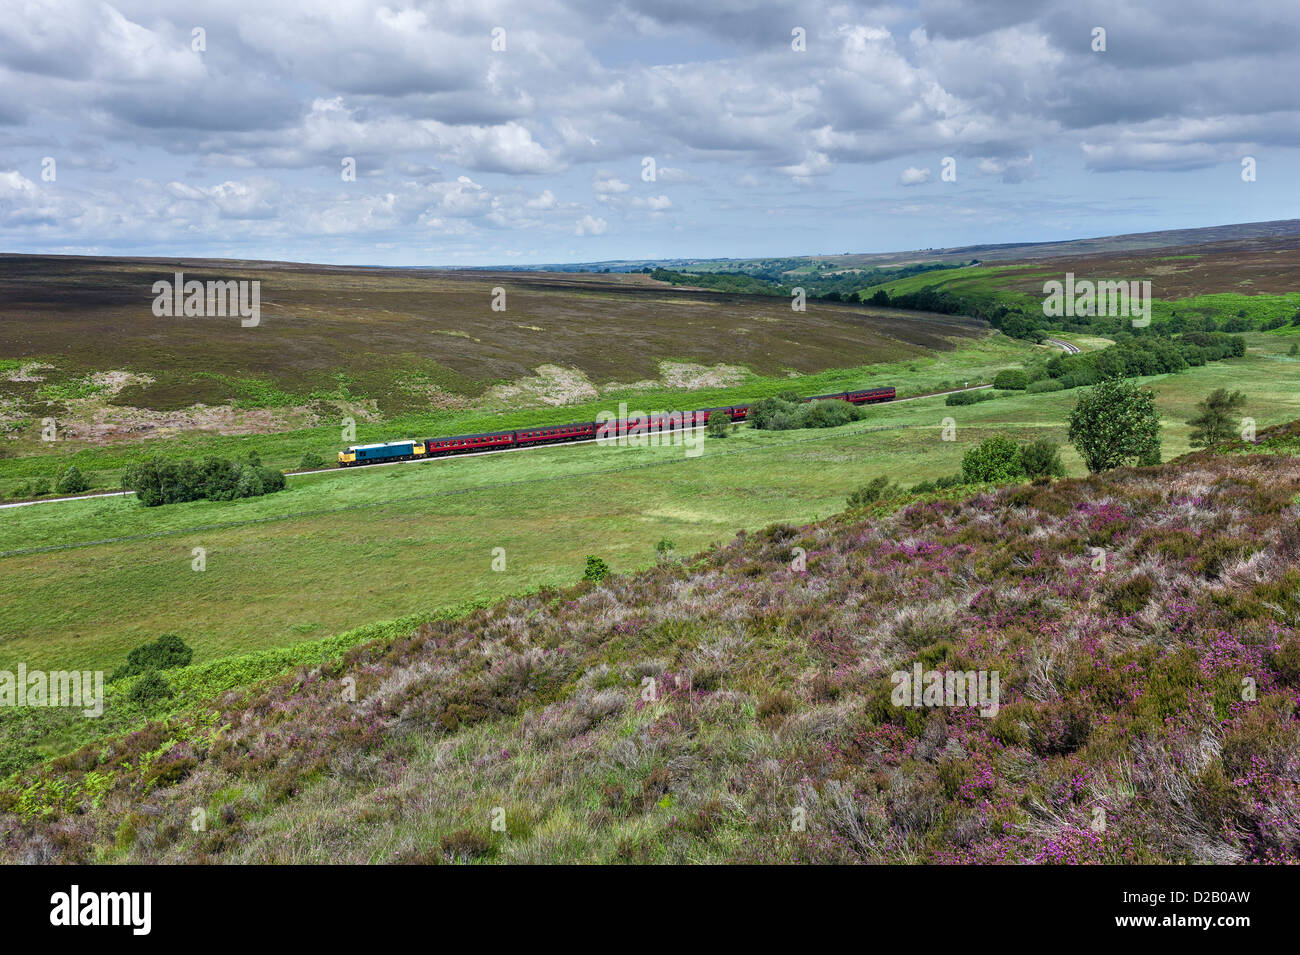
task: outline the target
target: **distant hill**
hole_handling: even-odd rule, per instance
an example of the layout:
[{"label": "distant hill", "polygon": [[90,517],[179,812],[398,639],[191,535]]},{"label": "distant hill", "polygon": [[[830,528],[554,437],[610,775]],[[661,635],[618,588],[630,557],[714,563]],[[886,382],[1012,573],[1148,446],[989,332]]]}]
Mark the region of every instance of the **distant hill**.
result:
[{"label": "distant hill", "polygon": [[[1300,235],[1300,219],[1282,220],[1136,233],[1071,240],[972,245],[918,250],[787,256],[793,265],[820,262],[833,269],[879,267],[929,261],[962,262],[973,258],[992,261],[1014,260],[1105,252],[1135,251],[1169,247]],[[637,271],[650,268],[722,270],[735,269],[783,259],[769,257],[744,259],[716,258],[710,259],[688,258],[633,260],[615,260],[581,263],[561,263],[533,266],[496,266],[496,270],[543,271]]]},{"label": "distant hill", "polygon": [[[196,404],[260,409],[309,407],[322,400],[349,401],[386,416],[445,406],[467,406],[496,385],[530,381],[544,368],[557,368],[593,395],[597,386],[660,380],[664,361],[745,369],[758,375],[782,375],[918,357],[988,332],[979,320],[818,303],[795,313],[785,301],[670,287],[644,276],[348,268],[280,263],[44,256],[0,256],[0,375],[0,410],[32,421],[64,410],[39,404],[46,397],[111,388],[93,375],[114,375],[112,403],[161,413],[182,411]],[[255,327],[242,327],[239,318],[156,316],[152,284],[179,273],[188,281],[260,281],[260,319]],[[24,363],[46,366],[23,371]]]},{"label": "distant hill", "polygon": [[[1294,501],[1300,490],[1300,423],[1261,434],[1263,453],[1199,453],[1162,466],[881,508],[800,527],[777,525],[679,563],[506,601],[458,620],[439,621],[213,704],[209,716],[173,719],[29,771],[0,793],[7,861],[254,862],[1017,862],[1184,863],[1293,862],[1300,858],[1300,743],[1293,703],[1300,686],[1300,542]],[[895,689],[921,674],[971,673],[997,689],[996,707],[900,705]],[[206,807],[207,830],[191,831],[192,807]]]}]

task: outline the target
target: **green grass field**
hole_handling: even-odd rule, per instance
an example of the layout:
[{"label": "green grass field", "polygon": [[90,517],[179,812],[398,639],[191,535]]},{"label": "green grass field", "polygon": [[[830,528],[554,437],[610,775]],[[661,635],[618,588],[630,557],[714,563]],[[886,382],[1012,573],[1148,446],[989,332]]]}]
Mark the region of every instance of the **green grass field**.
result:
[{"label": "green grass field", "polygon": [[[0,512],[0,593],[8,610],[0,624],[0,667],[113,667],[131,647],[171,630],[196,648],[196,661],[318,639],[362,624],[578,579],[586,554],[599,554],[617,570],[650,564],[662,538],[685,554],[775,521],[801,522],[840,511],[848,492],[881,473],[905,485],[957,471],[963,452],[990,434],[1048,435],[1062,443],[1073,392],[1008,396],[968,407],[947,407],[939,397],[874,408],[868,420],[837,430],[765,433],[743,428],[727,439],[709,439],[699,457],[687,457],[681,447],[611,448],[583,445],[301,477],[278,495],[229,503],[197,502],[148,510],[122,498],[34,506]],[[1259,428],[1300,417],[1300,361],[1286,356],[1282,338],[1253,334],[1248,356],[1152,379],[1165,420],[1165,458],[1188,450],[1186,421],[1196,401],[1217,386],[1241,389]],[[941,441],[940,428],[948,416],[957,422],[956,442]],[[206,571],[190,569],[196,546],[206,550]],[[506,570],[492,571],[494,548],[504,548]],[[1082,472],[1077,456],[1065,449],[1070,473]]]}]

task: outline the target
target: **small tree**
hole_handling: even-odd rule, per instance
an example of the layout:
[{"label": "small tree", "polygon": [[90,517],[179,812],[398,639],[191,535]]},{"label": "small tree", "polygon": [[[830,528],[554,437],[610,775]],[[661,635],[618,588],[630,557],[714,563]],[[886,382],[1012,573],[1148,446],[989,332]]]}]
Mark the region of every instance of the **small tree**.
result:
[{"label": "small tree", "polygon": [[1245,403],[1246,397],[1241,391],[1231,392],[1221,388],[1211,392],[1209,396],[1197,404],[1197,414],[1186,422],[1193,430],[1190,437],[1190,444],[1194,447],[1206,447],[1228,441],[1236,434],[1237,428],[1234,422]]},{"label": "small tree", "polygon": [[1154,402],[1154,394],[1150,389],[1141,387],[1135,382],[1112,378],[1103,381],[1086,390],[1079,398],[1070,414],[1068,437],[1083,459],[1090,472],[1096,473],[1129,463],[1146,464],[1160,462],[1160,425]]},{"label": "small tree", "polygon": [[70,466],[60,473],[56,483],[56,490],[61,494],[73,494],[83,492],[89,488],[89,484],[75,464]]},{"label": "small tree", "polygon": [[310,469],[319,468],[324,465],[324,459],[319,455],[312,452],[308,452],[303,455],[299,465],[299,469]]},{"label": "small tree", "polygon": [[1010,438],[999,434],[984,440],[978,447],[968,450],[963,457],[962,470],[964,480],[968,483],[1011,481],[1023,478],[1025,474],[1020,447]]},{"label": "small tree", "polygon": [[1016,369],[1007,369],[997,373],[993,381],[994,388],[1006,390],[1025,390],[1029,383],[1027,374],[1024,370]]},{"label": "small tree", "polygon": [[131,687],[127,694],[128,698],[133,702],[146,708],[173,695],[172,688],[166,679],[156,671],[152,670],[145,672]]},{"label": "small tree", "polygon": [[1021,451],[1022,464],[1026,476],[1032,479],[1043,477],[1064,477],[1065,471],[1057,446],[1048,439],[1041,438],[1022,446]]},{"label": "small tree", "polygon": [[731,422],[728,415],[723,412],[711,412],[706,425],[706,432],[709,437],[726,438],[730,432]]},{"label": "small tree", "polygon": [[598,582],[602,580],[610,573],[610,569],[607,563],[602,559],[593,555],[588,555],[586,559],[584,575],[583,579]]}]

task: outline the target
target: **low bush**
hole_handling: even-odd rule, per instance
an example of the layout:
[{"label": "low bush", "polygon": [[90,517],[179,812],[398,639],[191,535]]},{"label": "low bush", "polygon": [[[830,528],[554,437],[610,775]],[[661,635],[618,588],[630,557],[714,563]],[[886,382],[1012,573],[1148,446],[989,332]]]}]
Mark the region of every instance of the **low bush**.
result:
[{"label": "low bush", "polygon": [[1006,390],[1024,390],[1028,387],[1029,381],[1026,372],[1020,369],[1007,369],[997,373],[993,381],[994,388]]},{"label": "low bush", "polygon": [[1026,388],[1026,393],[1039,393],[1060,391],[1065,389],[1065,385],[1062,379],[1056,379],[1047,378],[1032,382]]},{"label": "low bush", "polygon": [[143,707],[148,707],[173,695],[172,689],[166,679],[156,671],[151,670],[143,674],[129,689],[127,695],[129,700]]},{"label": "low bush", "polygon": [[1003,393],[987,388],[983,388],[952,393],[945,398],[945,404],[952,406],[969,405],[1002,397]]},{"label": "low bush", "polygon": [[1020,447],[1022,466],[1026,476],[1032,479],[1043,477],[1062,477],[1066,473],[1057,445],[1045,438],[1041,438]]},{"label": "low bush", "polygon": [[962,473],[966,483],[997,482],[1016,480],[1026,476],[1020,446],[1009,437],[997,435],[984,440],[978,447],[968,450],[963,457]]},{"label": "low bush", "polygon": [[594,555],[587,555],[585,563],[585,567],[583,579],[598,582],[604,579],[610,573],[610,569],[607,563],[599,557]]},{"label": "low bush", "polygon": [[75,465],[71,465],[60,473],[55,486],[58,493],[63,494],[74,494],[82,492],[89,488],[89,483]]},{"label": "low bush", "polygon": [[753,405],[747,418],[755,428],[762,430],[788,430],[806,428],[836,427],[860,419],[864,414],[864,410],[841,400],[802,401],[796,394],[786,394],[772,398],[763,399]]},{"label": "low bush", "polygon": [[847,506],[851,509],[864,507],[876,502],[896,496],[901,492],[901,488],[891,483],[889,479],[883,476],[878,476],[867,484],[852,492],[847,499]]},{"label": "low bush", "polygon": [[141,645],[129,651],[126,662],[113,673],[113,679],[121,679],[149,671],[171,669],[188,666],[193,659],[193,651],[177,634],[163,634],[155,641]]}]

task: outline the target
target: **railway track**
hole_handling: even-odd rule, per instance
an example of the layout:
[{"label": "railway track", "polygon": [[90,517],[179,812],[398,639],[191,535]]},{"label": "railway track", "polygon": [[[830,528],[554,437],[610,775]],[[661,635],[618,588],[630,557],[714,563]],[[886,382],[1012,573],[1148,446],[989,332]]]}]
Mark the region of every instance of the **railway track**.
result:
[{"label": "railway track", "polygon": [[[303,471],[285,472],[289,477],[368,470],[384,467],[421,464],[499,454],[507,454],[530,450],[530,446],[523,446],[409,460],[376,463],[357,468],[330,467]],[[133,495],[134,491],[115,491],[109,492],[0,504],[0,509],[4,509],[91,499],[127,496]],[[956,393],[991,388],[992,384],[980,384],[972,386],[893,400],[887,404],[897,404]],[[571,446],[593,443],[600,439],[566,442],[562,445],[540,445],[544,447]],[[703,425],[689,430],[703,430]],[[1064,347],[1074,347],[1061,342]]]},{"label": "railway track", "polygon": [[1044,338],[1043,343],[1057,346],[1065,350],[1067,354],[1079,354],[1082,349],[1072,344],[1059,339],[1049,338]]}]

